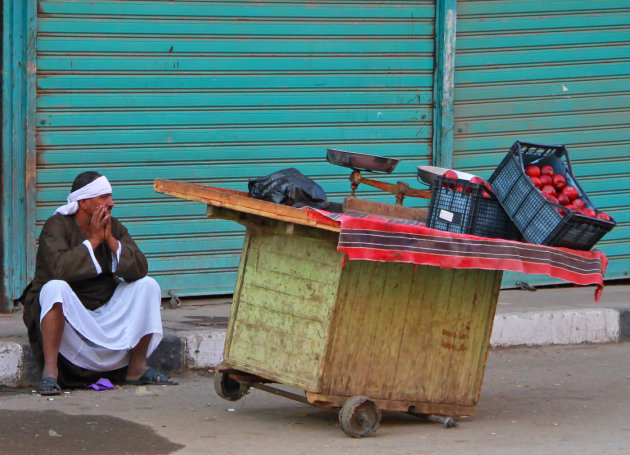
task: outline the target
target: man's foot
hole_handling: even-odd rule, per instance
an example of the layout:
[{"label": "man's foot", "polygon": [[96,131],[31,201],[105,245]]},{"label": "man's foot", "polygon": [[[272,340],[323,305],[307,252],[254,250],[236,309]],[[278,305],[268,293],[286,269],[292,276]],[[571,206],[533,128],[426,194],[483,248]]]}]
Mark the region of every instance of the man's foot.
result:
[{"label": "man's foot", "polygon": [[131,380],[127,379],[125,383],[127,384],[134,385],[176,385],[179,383],[177,381],[171,380],[170,376],[165,375],[152,368],[148,368],[138,379]]},{"label": "man's foot", "polygon": [[37,386],[37,392],[44,396],[48,396],[57,395],[61,394],[61,389],[56,380],[52,377],[44,377]]}]

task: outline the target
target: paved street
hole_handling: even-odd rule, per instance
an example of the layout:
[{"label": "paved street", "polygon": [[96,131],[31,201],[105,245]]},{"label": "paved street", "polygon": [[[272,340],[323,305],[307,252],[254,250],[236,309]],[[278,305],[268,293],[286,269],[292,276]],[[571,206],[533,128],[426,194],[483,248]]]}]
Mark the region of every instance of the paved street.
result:
[{"label": "paved street", "polygon": [[104,392],[76,391],[50,401],[27,390],[3,391],[0,396],[0,453],[15,454],[49,453],[212,454],[293,454],[351,453],[372,454],[549,454],[570,453],[574,455],[626,454],[630,445],[630,343],[504,349],[490,352],[481,398],[474,417],[460,420],[458,428],[446,430],[440,424],[424,423],[413,417],[397,413],[385,413],[379,430],[374,438],[351,439],[336,426],[337,414],[333,410],[317,408],[255,390],[239,402],[226,402],[215,396],[210,374],[188,373],[180,379],[180,385],[172,387],[125,387]]}]

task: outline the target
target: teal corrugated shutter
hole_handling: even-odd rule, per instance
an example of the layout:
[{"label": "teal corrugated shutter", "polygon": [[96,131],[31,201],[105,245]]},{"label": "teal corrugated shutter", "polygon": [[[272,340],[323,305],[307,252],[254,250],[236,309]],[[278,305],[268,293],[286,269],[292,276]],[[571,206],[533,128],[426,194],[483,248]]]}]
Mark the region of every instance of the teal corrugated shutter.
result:
[{"label": "teal corrugated shutter", "polygon": [[[151,275],[158,279],[164,291],[181,295],[231,293],[242,242],[242,231],[236,223],[206,219],[203,205],[153,193],[154,178],[174,179],[246,191],[248,178],[262,176],[283,168],[295,167],[321,184],[334,201],[349,193],[348,170],[325,163],[327,146],[405,159],[388,181],[404,180],[415,185],[415,165],[431,163],[434,1],[210,1],[39,1],[38,17],[37,82],[37,220],[39,227],[66,197],[74,175],[89,168],[106,174],[114,186],[115,211],[149,257]],[[392,197],[360,187],[358,194],[393,203]]]},{"label": "teal corrugated shutter", "polygon": [[[630,167],[627,162],[630,138],[630,8],[626,0],[603,0],[596,2],[581,0],[555,2],[526,0],[484,1],[460,0],[458,4],[457,43],[455,84],[454,166],[488,177],[515,140],[547,144],[563,144],[567,146],[576,176],[594,204],[614,217],[619,224],[595,246],[606,253],[610,261],[606,279],[627,277],[630,270],[630,252],[628,247],[630,234]],[[550,279],[526,275],[506,274],[505,286],[519,280],[542,284]]]}]

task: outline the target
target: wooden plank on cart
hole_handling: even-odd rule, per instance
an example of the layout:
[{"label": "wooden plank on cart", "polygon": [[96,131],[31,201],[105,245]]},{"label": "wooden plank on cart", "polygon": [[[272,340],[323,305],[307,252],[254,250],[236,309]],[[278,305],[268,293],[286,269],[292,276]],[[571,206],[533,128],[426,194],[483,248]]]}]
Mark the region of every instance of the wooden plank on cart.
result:
[{"label": "wooden plank on cart", "polygon": [[[432,402],[443,400],[445,396],[452,401],[456,401],[458,394],[456,388],[460,371],[464,369],[471,373],[470,365],[464,365],[462,361],[466,352],[470,349],[471,307],[475,305],[475,283],[480,277],[473,271],[461,269],[453,269],[450,274],[451,280],[447,288],[448,292],[439,302],[439,309],[437,313],[441,318],[435,322],[439,324],[440,329],[435,338],[437,351],[427,360],[430,365],[430,376],[444,379],[441,384],[428,388],[427,401]],[[474,393],[470,396],[466,396],[461,399],[468,404],[473,400]],[[416,378],[408,378],[408,383],[412,383]],[[475,376],[471,374],[468,378]]]},{"label": "wooden plank on cart", "polygon": [[340,222],[330,219],[314,210],[300,209],[293,207],[257,199],[249,197],[248,193],[244,192],[163,179],[156,179],[154,183],[154,191],[183,199],[205,203],[211,206],[222,207],[246,213],[297,224],[310,226],[335,232],[340,232]]},{"label": "wooden plank on cart", "polygon": [[379,374],[369,374],[366,378],[364,389],[367,396],[384,396],[390,399],[389,392],[396,390],[396,374],[397,362],[402,345],[406,342],[402,335],[407,313],[407,307],[409,303],[409,289],[405,286],[401,286],[400,283],[410,283],[413,279],[414,267],[408,264],[394,263],[384,268],[386,274],[384,278],[382,294],[376,327],[370,353],[370,360],[367,370],[371,372],[379,372]]},{"label": "wooden plank on cart", "polygon": [[401,336],[403,340],[397,360],[395,378],[395,386],[388,392],[389,399],[396,400],[402,399],[426,402],[428,396],[433,388],[440,387],[448,378],[433,376],[432,371],[432,360],[441,349],[439,341],[443,327],[443,316],[441,312],[442,303],[449,292],[452,282],[452,270],[443,270],[436,267],[420,266],[416,268],[410,284],[407,310]]},{"label": "wooden plank on cart", "polygon": [[[477,392],[476,402],[478,401],[482,386],[483,378],[487,360],[488,351],[487,347],[489,346],[493,323],[503,275],[503,271],[497,270],[490,273],[484,273],[482,277],[484,281],[478,284],[478,293],[477,306],[473,307],[474,316],[472,319],[471,333],[475,334],[479,337],[476,341],[475,349],[471,349],[470,354],[470,359],[465,359],[466,364],[473,366],[478,371],[483,372],[474,378],[474,382],[468,386]],[[465,385],[470,379],[466,376],[464,371],[460,371],[460,393],[463,393]],[[484,317],[477,317],[478,314],[487,315]]]},{"label": "wooden plank on cart", "polygon": [[350,303],[347,331],[350,336],[348,336],[340,360],[344,367],[340,391],[344,395],[360,395],[352,391],[363,390],[368,375],[375,373],[369,371],[369,363],[374,335],[379,330],[377,326],[380,302],[382,294],[386,268],[380,262],[366,261],[351,261],[346,264],[344,272],[352,270],[359,271],[360,279],[357,286],[352,290],[352,295],[347,297],[346,301]]},{"label": "wooden plank on cart", "polygon": [[361,199],[354,197],[349,197],[344,200],[343,209],[344,213],[353,214],[353,213],[366,214],[374,214],[386,217],[402,219],[407,219],[422,222],[426,222],[428,215],[428,208],[423,208],[409,207],[401,205],[384,203]]}]

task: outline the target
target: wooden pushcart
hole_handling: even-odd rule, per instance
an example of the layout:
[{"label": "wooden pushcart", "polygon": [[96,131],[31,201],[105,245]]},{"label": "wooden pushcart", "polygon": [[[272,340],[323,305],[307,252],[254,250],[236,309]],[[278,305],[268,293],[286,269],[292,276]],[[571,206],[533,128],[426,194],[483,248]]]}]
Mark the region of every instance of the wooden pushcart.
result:
[{"label": "wooden pushcart", "polygon": [[[215,376],[215,388],[220,396],[229,400],[239,399],[253,387],[316,405],[340,408],[339,418],[342,429],[352,437],[371,435],[378,428],[381,410],[402,411],[440,421],[447,427],[454,425],[454,417],[472,415],[480,394],[502,274],[499,270],[450,269],[401,263],[343,260],[343,253],[337,250],[340,224],[315,212],[248,198],[247,193],[165,180],[155,180],[155,191],[208,204],[208,216],[236,221],[247,227],[224,350],[224,359]],[[273,383],[283,384],[302,391],[304,395],[277,388]]]}]

